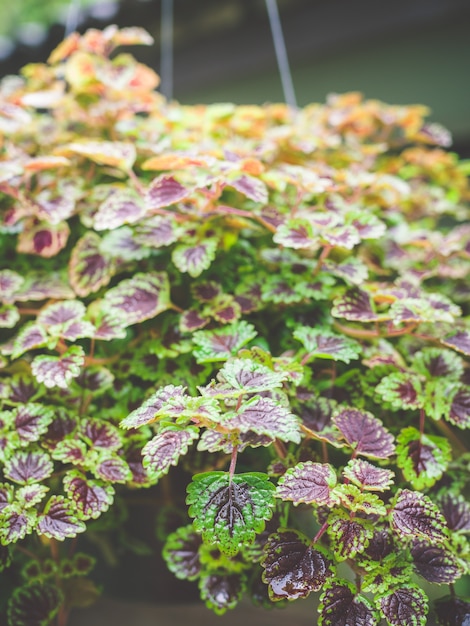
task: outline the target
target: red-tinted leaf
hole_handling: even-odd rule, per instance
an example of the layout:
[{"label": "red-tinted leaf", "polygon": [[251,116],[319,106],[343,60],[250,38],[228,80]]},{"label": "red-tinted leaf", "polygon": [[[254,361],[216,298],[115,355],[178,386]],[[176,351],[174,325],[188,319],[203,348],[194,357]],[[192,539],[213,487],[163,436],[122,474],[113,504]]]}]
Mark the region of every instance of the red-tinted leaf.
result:
[{"label": "red-tinted leaf", "polygon": [[387,620],[390,626],[425,626],[428,609],[428,604],[426,594],[420,589],[412,585],[399,588],[388,594],[380,598],[379,604],[382,613]]},{"label": "red-tinted leaf", "polygon": [[353,585],[346,581],[341,581],[329,585],[323,592],[320,601],[319,612],[320,614],[319,625],[324,626],[377,626],[378,622],[378,616],[376,611],[368,599],[363,596],[357,594]]},{"label": "red-tinted leaf", "polygon": [[333,316],[347,319],[353,321],[368,322],[378,320],[378,314],[374,311],[371,299],[368,293],[358,288],[354,288],[347,291],[344,295],[339,297],[334,301],[331,313]]},{"label": "red-tinted leaf", "polygon": [[276,232],[273,237],[273,241],[285,247],[296,249],[317,249],[319,246],[319,239],[314,234],[312,226],[309,220],[297,218],[299,219],[290,219],[278,226]]},{"label": "red-tinted leaf", "polygon": [[125,224],[131,224],[142,218],[145,214],[146,210],[143,202],[139,195],[130,188],[116,188],[100,206],[97,212],[94,216],[94,226],[96,230],[113,230]]},{"label": "red-tinted leaf", "polygon": [[170,304],[169,295],[169,286],[167,274],[162,272],[160,273],[150,273],[146,274],[140,273],[135,274],[131,279],[121,281],[117,286],[109,290],[105,296],[105,302],[112,310],[124,315],[128,325],[134,324],[154,317],[169,308]]},{"label": "red-tinted leaf", "polygon": [[83,297],[95,292],[103,286],[108,284],[115,271],[114,262],[111,258],[105,257],[100,250],[100,245],[101,239],[96,233],[89,231],[79,240],[72,251],[69,266],[69,277],[70,283],[76,294]]},{"label": "red-tinted leaf", "polygon": [[392,529],[401,536],[423,537],[429,540],[440,542],[445,538],[444,530],[445,526],[445,520],[438,508],[428,497],[421,493],[404,489],[399,491],[394,505],[390,515]]},{"label": "red-tinted leaf", "polygon": [[181,233],[177,221],[170,216],[155,215],[139,222],[135,227],[135,242],[141,246],[152,248],[158,248],[168,246],[177,241]]},{"label": "red-tinted leaf", "polygon": [[291,500],[296,505],[303,502],[331,506],[338,502],[332,491],[337,482],[336,473],[331,465],[327,464],[310,462],[298,463],[294,468],[291,468],[280,478],[276,492],[276,496],[284,500]]},{"label": "red-tinted leaf", "polygon": [[180,201],[187,198],[192,192],[192,190],[187,188],[176,181],[173,177],[166,175],[162,175],[153,180],[147,192],[145,199],[147,206],[151,209],[159,209],[167,207]]},{"label": "red-tinted leaf", "polygon": [[231,574],[227,575],[219,574],[212,574],[210,575],[201,577],[199,587],[201,594],[201,599],[205,601],[207,607],[213,610],[216,614],[221,615],[228,609],[234,608],[242,597],[243,589],[243,577],[239,574]]},{"label": "red-tinted leaf", "polygon": [[43,534],[49,538],[61,541],[68,537],[74,537],[79,533],[85,531],[85,524],[74,515],[74,508],[72,503],[66,501],[62,496],[52,496],[48,502],[43,512],[39,517],[38,525],[37,529],[39,534]]},{"label": "red-tinted leaf", "polygon": [[265,545],[263,558],[260,564],[265,568],[263,579],[269,586],[269,595],[272,600],[279,600],[286,599],[293,600],[297,598],[307,597],[313,591],[318,591],[332,574],[331,563],[322,552],[312,547],[309,539],[295,530],[286,530],[272,534]]},{"label": "red-tinted leaf", "polygon": [[114,456],[110,458],[106,458],[102,461],[97,463],[93,468],[93,472],[96,477],[110,483],[124,483],[132,479],[132,473],[128,465],[125,460],[118,456]]},{"label": "red-tinted leaf", "polygon": [[470,331],[460,331],[456,333],[441,339],[441,343],[454,349],[470,357]]},{"label": "red-tinted leaf", "polygon": [[362,459],[357,458],[351,460],[343,470],[344,476],[350,481],[364,490],[377,491],[383,491],[388,490],[393,483],[394,472],[388,469],[376,467],[367,461]]},{"label": "red-tinted leaf", "polygon": [[101,448],[109,450],[115,450],[121,447],[122,443],[120,434],[117,428],[107,422],[100,419],[85,419],[81,427],[82,435],[90,446],[91,448]]},{"label": "red-tinted leaf", "polygon": [[26,227],[21,232],[18,239],[17,250],[20,253],[37,255],[45,258],[49,258],[56,255],[66,246],[70,232],[69,226],[66,222],[62,222],[56,225],[52,225],[46,222],[37,222],[30,223],[28,222]]},{"label": "red-tinted leaf", "polygon": [[44,452],[34,451],[28,452],[17,452],[14,457],[8,459],[5,463],[5,476],[15,482],[22,484],[30,484],[42,481],[49,477],[53,471],[53,464],[48,454]]},{"label": "red-tinted leaf", "polygon": [[10,403],[19,404],[25,404],[32,400],[38,392],[39,386],[35,380],[31,377],[22,375],[15,375],[10,381],[10,390],[9,399]]},{"label": "red-tinted leaf", "polygon": [[44,355],[36,356],[31,365],[32,372],[38,382],[42,382],[45,386],[50,388],[54,387],[67,388],[73,378],[78,376],[84,361],[84,349],[80,346],[71,346],[65,353],[58,357]]},{"label": "red-tinted leaf", "polygon": [[197,310],[191,309],[184,312],[181,316],[179,325],[182,332],[192,332],[201,329],[209,323],[210,319],[209,317],[205,317],[199,314]]},{"label": "red-tinted leaf", "polygon": [[416,571],[427,580],[433,583],[444,584],[449,584],[455,582],[463,573],[455,556],[443,546],[437,546],[421,540],[415,540],[412,545],[411,550],[411,554]]},{"label": "red-tinted leaf", "polygon": [[54,415],[53,411],[37,403],[28,403],[27,405],[18,407],[14,412],[14,424],[18,435],[22,444],[26,444],[30,442],[36,441],[47,431],[48,427],[52,420]]},{"label": "red-tinted leaf", "polygon": [[341,432],[346,442],[354,449],[356,454],[384,459],[395,453],[394,439],[392,435],[386,430],[381,422],[371,414],[367,412],[354,409],[344,409],[335,415],[333,419],[337,427]]},{"label": "red-tinted leaf", "polygon": [[101,514],[106,511],[113,502],[114,492],[113,487],[102,482],[88,479],[78,471],[73,470],[68,472],[64,479],[64,487],[68,496],[75,504],[77,510],[82,520],[98,518]]},{"label": "red-tinted leaf", "polygon": [[17,506],[10,506],[1,513],[0,518],[0,543],[4,545],[17,542],[33,531],[36,522],[37,514],[35,508],[24,510]]},{"label": "red-tinted leaf", "polygon": [[157,435],[146,444],[142,450],[143,458],[143,464],[150,476],[159,478],[168,472],[171,465],[176,466],[181,456],[187,453],[190,445],[197,437],[199,432],[198,428],[188,426],[183,430],[175,427],[166,429]]},{"label": "red-tinted leaf", "polygon": [[265,435],[285,441],[292,441],[296,443],[300,443],[300,425],[296,416],[292,414],[290,410],[277,404],[274,400],[267,398],[254,397],[250,400],[242,404],[238,412],[228,416],[224,423],[228,428],[245,432],[252,431],[260,435]]}]

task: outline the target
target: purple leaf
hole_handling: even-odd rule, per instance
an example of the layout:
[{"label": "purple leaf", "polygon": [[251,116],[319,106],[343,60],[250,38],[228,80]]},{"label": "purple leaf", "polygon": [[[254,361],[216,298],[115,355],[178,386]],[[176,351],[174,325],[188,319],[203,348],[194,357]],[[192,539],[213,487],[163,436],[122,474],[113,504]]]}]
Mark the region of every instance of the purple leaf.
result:
[{"label": "purple leaf", "polygon": [[425,378],[432,379],[438,377],[443,377],[449,380],[453,380],[458,381],[461,377],[463,373],[463,359],[451,351],[440,348],[426,348],[413,354],[412,364],[412,368],[417,372],[427,377]]},{"label": "purple leaf", "polygon": [[321,238],[330,245],[345,248],[351,250],[359,243],[361,239],[357,230],[354,226],[348,225],[340,226],[332,228],[324,228],[321,233]]},{"label": "purple leaf", "polygon": [[35,357],[31,364],[31,370],[37,381],[43,383],[47,388],[59,387],[64,389],[68,387],[72,379],[77,377],[80,373],[85,358],[84,349],[80,346],[72,346],[59,357],[43,355]]},{"label": "purple leaf", "polygon": [[71,254],[69,266],[69,277],[70,283],[76,294],[82,297],[86,296],[97,291],[103,286],[108,284],[112,277],[115,271],[115,266],[113,260],[103,255],[100,249],[101,238],[95,233],[89,230],[76,244]]},{"label": "purple leaf", "polygon": [[39,386],[34,379],[24,375],[15,375],[10,381],[10,389],[9,402],[16,404],[25,404],[34,399],[38,392]]},{"label": "purple leaf", "polygon": [[19,407],[14,410],[14,424],[21,443],[24,445],[30,442],[37,441],[47,430],[49,425],[52,421],[54,416],[52,409],[48,409],[40,404],[30,403]]},{"label": "purple leaf", "polygon": [[470,620],[470,602],[461,598],[454,596],[447,596],[438,599],[435,603],[435,610],[438,617],[438,622],[439,626],[467,626]]},{"label": "purple leaf", "polygon": [[288,500],[293,501],[294,505],[302,503],[313,503],[321,505],[333,506],[339,502],[332,492],[337,482],[336,473],[331,465],[320,463],[309,462],[299,463],[294,468],[289,468],[285,474],[280,478],[276,492],[276,496],[286,501]]},{"label": "purple leaf", "polygon": [[39,216],[47,222],[53,225],[56,225],[63,221],[68,220],[73,214],[75,210],[76,202],[71,192],[69,195],[52,195],[51,190],[44,190],[37,195],[34,199],[39,208]]},{"label": "purple leaf", "polygon": [[192,190],[185,187],[178,182],[173,177],[166,175],[161,175],[152,181],[145,198],[146,205],[151,209],[158,209],[165,208],[191,196]]},{"label": "purple leaf", "polygon": [[242,392],[251,393],[257,393],[271,390],[282,387],[282,383],[286,377],[283,373],[274,371],[265,365],[255,362],[250,359],[240,359],[234,358],[227,361],[219,372],[217,376],[221,383],[227,386],[227,396],[232,389],[234,395],[238,395]]},{"label": "purple leaf", "polygon": [[209,323],[210,319],[211,318],[200,315],[198,311],[194,309],[191,309],[184,312],[181,316],[179,324],[180,330],[183,332],[189,332],[191,333],[204,327]]},{"label": "purple leaf", "polygon": [[347,363],[358,358],[362,348],[360,344],[353,339],[336,334],[324,329],[316,329],[305,326],[300,326],[295,329],[293,336],[302,343],[310,358],[316,357],[330,359]]},{"label": "purple leaf", "polygon": [[8,624],[16,626],[44,626],[52,624],[63,602],[63,597],[62,593],[57,585],[42,582],[34,581],[29,584],[17,588],[14,592],[8,604]]},{"label": "purple leaf", "polygon": [[347,581],[331,583],[323,592],[320,601],[319,612],[321,616],[321,622],[322,626],[376,626],[378,623],[378,616],[376,611],[368,599],[361,595],[357,595],[354,586]]},{"label": "purple leaf", "polygon": [[31,272],[25,277],[25,281],[15,296],[15,301],[26,302],[31,300],[36,301],[51,299],[57,300],[70,299],[75,297],[74,293],[67,283],[57,274],[52,272],[42,273],[35,273]]},{"label": "purple leaf", "polygon": [[80,466],[84,465],[87,454],[87,446],[81,439],[75,438],[70,438],[57,442],[52,451],[52,455],[55,460],[59,460],[63,463],[71,463]]},{"label": "purple leaf", "polygon": [[139,261],[150,256],[153,250],[137,242],[133,230],[127,226],[123,226],[115,230],[111,231],[104,235],[100,245],[101,252],[105,257],[114,259],[118,266],[123,263],[127,263],[131,261]]},{"label": "purple leaf", "polygon": [[199,282],[192,286],[192,291],[195,298],[201,302],[209,302],[214,299],[218,296],[222,294],[222,290],[220,285],[213,281],[208,281],[206,282]]},{"label": "purple leaf", "polygon": [[376,388],[376,392],[395,409],[414,409],[423,407],[423,384],[420,376],[416,374],[400,372],[393,372],[382,379]]},{"label": "purple leaf", "polygon": [[66,501],[62,496],[52,496],[48,502],[43,512],[39,517],[37,529],[39,534],[44,535],[49,538],[61,541],[68,537],[75,537],[79,532],[84,532],[86,528],[84,523],[75,516],[73,512],[74,508],[73,504]]},{"label": "purple leaf", "polygon": [[81,428],[81,434],[89,446],[93,448],[101,448],[112,451],[120,448],[122,444],[119,430],[111,424],[101,419],[84,419]]},{"label": "purple leaf", "polygon": [[368,558],[372,559],[373,561],[380,562],[393,552],[395,547],[391,533],[389,529],[383,529],[379,530],[376,530],[370,540],[365,552]]},{"label": "purple leaf", "polygon": [[438,500],[439,507],[445,518],[447,527],[452,531],[461,531],[466,532],[470,531],[470,504],[461,496],[448,492],[441,495]]},{"label": "purple leaf", "polygon": [[135,227],[135,232],[134,239],[138,245],[150,248],[159,248],[173,244],[178,240],[181,234],[181,230],[176,220],[171,216],[166,216],[154,215],[138,223]]},{"label": "purple leaf", "polygon": [[69,226],[66,222],[62,222],[56,225],[52,225],[45,222],[28,221],[26,227],[19,233],[17,248],[17,252],[25,254],[32,254],[47,258],[55,256],[66,246],[70,232]]},{"label": "purple leaf", "polygon": [[422,537],[431,541],[440,542],[444,539],[445,520],[438,508],[428,497],[421,493],[403,489],[398,492],[395,503],[390,514],[390,518],[392,529],[400,536]]},{"label": "purple leaf", "polygon": [[205,601],[207,607],[213,610],[216,614],[221,615],[228,609],[233,609],[241,598],[243,591],[243,577],[239,574],[214,574],[216,573],[201,577],[199,585],[201,595],[201,599]]},{"label": "purple leaf", "polygon": [[242,404],[238,412],[229,414],[223,422],[225,426],[233,430],[238,430],[243,433],[250,431],[260,435],[266,435],[273,438],[277,438],[283,441],[300,443],[300,425],[297,417],[293,415],[289,409],[281,406],[272,399],[257,396]]},{"label": "purple leaf", "polygon": [[365,282],[368,277],[368,269],[366,263],[355,257],[351,257],[340,263],[336,263],[330,260],[331,259],[326,260],[322,267],[323,270],[341,278],[350,284],[358,286]]},{"label": "purple leaf", "polygon": [[136,192],[129,188],[116,188],[100,206],[94,217],[94,226],[95,230],[113,230],[125,224],[131,224],[141,219],[146,214],[146,209],[142,200]]},{"label": "purple leaf", "polygon": [[263,581],[269,585],[269,596],[273,600],[305,598],[313,591],[318,591],[332,574],[331,563],[322,552],[312,547],[309,539],[295,530],[285,530],[272,534],[266,543],[264,550],[264,556],[261,563],[265,570],[263,574]]},{"label": "purple leaf", "polygon": [[12,356],[15,360],[24,353],[30,350],[47,345],[49,339],[44,329],[39,326],[34,322],[31,322],[24,325],[14,340]]},{"label": "purple leaf", "polygon": [[190,445],[198,436],[199,428],[187,426],[185,429],[179,429],[175,427],[165,429],[149,441],[144,447],[142,451],[143,459],[143,464],[152,478],[160,477],[168,472],[171,465],[176,466],[181,456],[187,453]]},{"label": "purple leaf", "polygon": [[461,331],[441,339],[441,343],[454,349],[470,357],[470,331]]},{"label": "purple leaf", "polygon": [[42,309],[37,318],[37,321],[40,325],[53,328],[58,327],[62,328],[70,322],[79,320],[85,315],[86,309],[84,304],[77,300],[69,300],[67,301],[57,302]]},{"label": "purple leaf", "polygon": [[214,238],[206,238],[204,241],[192,244],[180,244],[176,246],[172,253],[172,261],[180,272],[187,273],[192,277],[196,277],[209,268],[216,255],[218,244],[218,239]]},{"label": "purple leaf", "polygon": [[285,247],[295,249],[311,249],[316,250],[319,246],[319,239],[314,234],[312,224],[306,219],[288,219],[286,222],[279,225],[273,237],[274,242]]},{"label": "purple leaf", "polygon": [[199,556],[199,550],[202,544],[201,538],[193,529],[192,525],[182,527],[167,537],[163,551],[163,557],[170,571],[179,579],[193,580],[199,577],[201,570],[201,564]]},{"label": "purple leaf", "polygon": [[106,458],[102,461],[97,463],[93,470],[94,475],[98,478],[111,483],[126,483],[132,479],[132,473],[128,465],[125,460],[118,456],[114,456],[110,458]]},{"label": "purple leaf", "polygon": [[141,426],[155,421],[157,414],[169,400],[181,400],[181,406],[184,411],[184,398],[187,397],[185,391],[185,387],[179,386],[168,385],[160,389],[144,402],[141,407],[135,410],[122,420],[120,426],[127,429],[132,428],[137,428]]},{"label": "purple leaf", "polygon": [[441,584],[449,584],[455,582],[463,573],[454,554],[442,546],[435,546],[426,541],[418,540],[414,540],[411,549],[411,554],[416,571],[429,582]]},{"label": "purple leaf", "polygon": [[334,300],[333,307],[331,314],[336,317],[344,318],[351,321],[368,322],[379,320],[378,314],[374,311],[372,302],[368,293],[358,288],[354,288],[347,291],[341,296]]},{"label": "purple leaf", "polygon": [[37,513],[35,508],[23,510],[16,504],[3,511],[0,518],[1,522],[0,527],[0,543],[4,545],[17,542],[32,532],[35,526],[37,517]]},{"label": "purple leaf", "polygon": [[165,272],[147,274],[137,273],[131,279],[123,280],[115,287],[106,292],[105,303],[112,311],[116,311],[120,314],[124,314],[127,325],[138,323],[156,316],[170,307],[170,299],[168,278]]},{"label": "purple leaf", "polygon": [[449,421],[460,428],[464,429],[470,427],[470,387],[466,386],[461,386],[452,398],[452,400],[448,416]]},{"label": "purple leaf", "polygon": [[25,509],[27,509],[37,504],[42,501],[46,494],[50,489],[44,485],[40,484],[32,484],[30,485],[26,485],[17,489],[15,494],[17,502]]},{"label": "purple leaf", "polygon": [[64,482],[64,488],[68,497],[75,503],[76,510],[82,520],[93,519],[97,518],[110,507],[113,501],[114,495],[114,490],[112,486],[102,482],[88,479],[83,474],[75,470],[71,470],[65,475]]},{"label": "purple leaf", "polygon": [[388,469],[376,467],[367,461],[359,458],[356,458],[349,461],[343,471],[344,476],[355,485],[366,491],[384,491],[389,489],[393,484],[394,472]]},{"label": "purple leaf", "polygon": [[8,269],[0,270],[0,299],[4,302],[14,301],[15,294],[19,289],[23,283],[24,279],[21,275],[14,271]]},{"label": "purple leaf", "polygon": [[4,473],[6,477],[15,482],[21,484],[31,484],[42,481],[49,477],[53,471],[53,464],[48,454],[42,451],[31,451],[29,452],[16,452],[14,457],[6,460]]},{"label": "purple leaf", "polygon": [[7,483],[0,483],[0,512],[7,508],[13,502],[14,496],[14,489],[12,485]]},{"label": "purple leaf", "polygon": [[344,409],[335,415],[333,418],[334,423],[341,432],[346,442],[354,449],[355,453],[365,456],[369,456],[374,458],[385,459],[394,454],[395,449],[393,436],[386,430],[381,422],[371,414],[367,412],[354,409]]},{"label": "purple leaf", "polygon": [[364,552],[368,545],[374,533],[373,526],[370,522],[359,517],[351,518],[349,514],[342,510],[337,510],[329,516],[328,521],[329,523],[327,531],[332,541],[332,547],[337,561],[342,561],[353,557],[358,553]]},{"label": "purple leaf", "polygon": [[4,305],[0,304],[0,328],[13,328],[16,324],[20,318],[20,314],[15,306],[7,304]]},{"label": "purple leaf", "polygon": [[397,439],[397,464],[402,470],[404,476],[417,491],[433,485],[440,479],[447,468],[452,456],[451,446],[447,438],[422,434],[412,426],[402,430]]},{"label": "purple leaf", "polygon": [[235,179],[227,181],[227,184],[231,186],[244,195],[255,202],[266,204],[268,201],[268,191],[264,182],[259,179],[252,176],[244,175]]},{"label": "purple leaf", "polygon": [[393,592],[381,597],[379,602],[381,611],[390,626],[424,626],[426,623],[426,618],[428,611],[428,602],[425,593],[420,589],[413,585],[409,585],[394,590]]}]

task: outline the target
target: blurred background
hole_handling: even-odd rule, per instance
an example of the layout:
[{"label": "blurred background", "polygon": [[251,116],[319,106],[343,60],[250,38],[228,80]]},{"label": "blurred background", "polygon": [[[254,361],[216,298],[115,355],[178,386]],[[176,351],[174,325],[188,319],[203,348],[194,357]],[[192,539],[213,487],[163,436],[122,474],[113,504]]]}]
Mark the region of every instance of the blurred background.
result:
[{"label": "blurred background", "polygon": [[[452,149],[465,157],[470,157],[470,0],[395,0],[391,2],[372,0],[277,0],[299,105],[324,100],[331,92],[361,91],[369,98],[376,98],[394,104],[424,103],[431,108],[433,121],[438,121],[451,130],[454,140]],[[282,102],[283,97],[266,7],[264,0],[173,0],[174,20],[174,98],[183,103],[233,102],[238,103]],[[150,49],[136,48],[133,52],[142,61],[160,71],[160,35],[162,0],[2,0],[0,8],[0,76],[15,73],[26,63],[45,61],[51,51],[63,37],[67,16],[72,10],[78,17],[78,29],[81,33],[89,27],[102,28],[109,24],[145,27],[157,41]]]}]

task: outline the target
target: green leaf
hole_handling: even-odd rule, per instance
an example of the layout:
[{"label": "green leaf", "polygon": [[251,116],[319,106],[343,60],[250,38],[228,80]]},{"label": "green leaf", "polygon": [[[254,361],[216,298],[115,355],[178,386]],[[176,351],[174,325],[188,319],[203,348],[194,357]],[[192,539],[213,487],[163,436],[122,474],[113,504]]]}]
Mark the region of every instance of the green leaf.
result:
[{"label": "green leaf", "polygon": [[49,500],[42,514],[39,515],[37,527],[38,534],[44,535],[49,538],[61,541],[68,537],[74,537],[79,533],[85,531],[85,524],[74,513],[74,504],[61,496],[52,496]]},{"label": "green leaf", "polygon": [[231,479],[227,472],[209,472],[193,476],[193,481],[188,487],[187,504],[191,505],[188,513],[195,518],[194,525],[196,531],[202,533],[203,542],[215,544],[223,553],[235,555],[244,544],[250,544],[254,541],[256,534],[264,531],[265,521],[271,518],[274,505],[274,486],[267,475],[260,473],[248,473],[236,475]]},{"label": "green leaf", "polygon": [[13,328],[16,324],[20,318],[20,315],[17,308],[13,305],[8,304],[0,305],[0,328]]},{"label": "green leaf", "polygon": [[132,325],[154,317],[171,307],[168,277],[164,271],[159,273],[136,273],[131,279],[123,280],[115,287],[107,291],[104,298],[105,304],[112,311],[122,315],[126,325]]},{"label": "green leaf", "polygon": [[292,218],[279,225],[273,237],[273,241],[287,248],[300,249],[306,249],[317,250],[320,246],[320,239],[314,234],[312,225],[309,220],[300,218]]},{"label": "green leaf", "polygon": [[58,586],[42,582],[33,582],[33,583],[17,588],[14,592],[8,603],[8,626],[48,626],[52,624],[63,602],[63,596]]},{"label": "green leaf", "polygon": [[347,363],[358,358],[362,350],[361,345],[353,339],[336,334],[326,329],[316,329],[305,326],[297,327],[293,334],[294,337],[302,343],[308,354],[309,359],[316,357],[330,359]]},{"label": "green leaf", "polygon": [[69,276],[70,284],[77,295],[83,297],[95,292],[109,283],[116,270],[114,260],[101,252],[101,239],[94,231],[89,231],[80,239],[79,239],[71,253],[69,265]]},{"label": "green leaf", "polygon": [[203,330],[195,332],[192,338],[195,345],[194,355],[198,363],[202,363],[224,361],[230,357],[236,355],[239,350],[257,336],[257,332],[252,324],[242,320],[215,330]]},{"label": "green leaf", "polygon": [[452,450],[450,442],[446,438],[422,434],[413,427],[407,427],[401,431],[397,438],[397,464],[403,472],[405,479],[410,482],[415,491],[431,487],[440,479],[447,468],[452,457]]},{"label": "green leaf", "polygon": [[341,510],[337,510],[328,515],[328,525],[327,532],[331,541],[331,547],[338,561],[342,561],[353,557],[358,553],[364,552],[368,545],[374,533],[374,526],[372,522],[358,517],[351,518],[349,514]]}]

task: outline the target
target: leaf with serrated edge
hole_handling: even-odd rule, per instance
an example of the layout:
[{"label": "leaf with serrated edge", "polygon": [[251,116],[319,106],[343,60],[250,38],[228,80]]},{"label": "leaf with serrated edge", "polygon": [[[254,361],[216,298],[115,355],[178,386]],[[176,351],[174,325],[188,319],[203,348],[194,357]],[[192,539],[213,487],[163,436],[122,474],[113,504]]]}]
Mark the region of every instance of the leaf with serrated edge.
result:
[{"label": "leaf with serrated edge", "polygon": [[142,218],[146,214],[146,209],[141,198],[136,192],[129,188],[116,188],[100,206],[94,217],[94,226],[96,230],[113,230],[125,224],[131,224]]},{"label": "leaf with serrated edge", "polygon": [[68,537],[74,537],[79,533],[85,531],[85,524],[75,516],[73,503],[60,496],[52,496],[49,500],[43,512],[39,517],[37,528],[38,533],[44,535],[49,538],[61,541]]},{"label": "leaf with serrated edge", "polygon": [[338,503],[338,498],[332,494],[332,490],[336,486],[337,478],[336,473],[330,464],[309,462],[299,463],[294,467],[288,469],[284,475],[280,478],[276,491],[276,496],[285,501],[290,500],[296,505],[303,503],[313,503],[321,505],[333,506]]},{"label": "leaf with serrated edge", "polygon": [[227,428],[244,432],[252,431],[260,435],[265,435],[285,441],[291,441],[296,443],[300,443],[301,436],[300,429],[300,423],[297,417],[288,409],[281,406],[270,398],[265,398],[257,396],[242,404],[237,412],[228,414],[223,423]]},{"label": "leaf with serrated edge", "polygon": [[349,514],[341,510],[337,510],[330,514],[328,518],[328,525],[327,532],[330,537],[333,551],[338,562],[354,557],[358,553],[362,553],[367,547],[374,533],[374,528],[371,522],[358,517],[351,518]]},{"label": "leaf with serrated edge", "polygon": [[271,535],[265,545],[261,564],[265,570],[263,574],[263,581],[269,585],[269,597],[274,601],[286,599],[293,600],[306,597],[313,591],[318,591],[332,574],[331,562],[320,549],[313,548],[309,539],[302,534],[295,530],[283,530]]},{"label": "leaf with serrated edge", "polygon": [[142,450],[143,460],[143,465],[147,470],[150,476],[159,478],[163,475],[167,473],[171,465],[176,466],[181,456],[187,453],[190,445],[197,437],[199,432],[198,428],[188,426],[184,429],[180,429],[175,427],[167,428],[163,430],[146,444]]},{"label": "leaf with serrated edge", "polygon": [[421,493],[412,491],[405,489],[401,489],[398,493],[390,515],[391,528],[400,536],[422,537],[432,541],[440,542],[444,540],[445,536],[444,530],[446,525],[444,517],[437,507],[428,497]]},{"label": "leaf with serrated edge", "polygon": [[123,280],[115,287],[107,291],[104,299],[106,304],[111,310],[123,314],[126,325],[130,325],[153,318],[171,307],[168,277],[163,271],[159,273],[137,273],[131,279]]},{"label": "leaf with serrated edge", "polygon": [[408,585],[399,588],[383,596],[378,600],[378,604],[383,615],[390,626],[424,626],[427,620],[426,618],[428,611],[428,602],[425,593],[415,585]]},{"label": "leaf with serrated edge", "polygon": [[274,505],[274,486],[269,480],[267,475],[260,473],[249,473],[236,475],[231,478],[226,472],[208,472],[193,476],[193,481],[188,487],[187,502],[190,506],[189,515],[195,518],[194,526],[197,531],[202,533],[203,542],[216,544],[222,552],[231,555],[235,555],[244,544],[252,544],[256,534],[264,531],[265,521],[271,518]]},{"label": "leaf with serrated edge", "polygon": [[401,469],[406,480],[410,482],[414,489],[419,490],[432,486],[440,479],[447,468],[452,456],[451,445],[446,438],[423,434],[413,427],[407,427],[401,431],[397,438],[397,464]]},{"label": "leaf with serrated edge", "polygon": [[462,575],[463,571],[454,554],[444,546],[437,546],[422,540],[414,540],[411,549],[411,555],[414,567],[419,574],[431,583],[444,584],[450,584],[456,581]]},{"label": "leaf with serrated edge", "polygon": [[53,471],[53,464],[48,454],[43,451],[16,452],[14,457],[6,460],[4,472],[5,476],[14,482],[24,485],[29,484],[33,484],[49,478]]},{"label": "leaf with serrated edge", "polygon": [[0,515],[0,544],[6,545],[19,541],[32,532],[35,526],[37,517],[37,513],[35,508],[25,509],[17,505],[13,505],[4,510]]},{"label": "leaf with serrated edge", "polygon": [[103,254],[100,248],[101,239],[96,233],[89,231],[80,239],[79,239],[71,253],[69,265],[69,276],[70,284],[77,295],[83,297],[95,292],[109,283],[115,272],[115,264],[113,259]]},{"label": "leaf with serrated edge", "polygon": [[39,626],[52,624],[63,602],[63,595],[60,589],[57,585],[38,581],[33,581],[26,585],[17,587],[14,592],[8,603],[8,626]]},{"label": "leaf with serrated edge", "polygon": [[412,373],[394,372],[382,378],[376,389],[376,393],[380,395],[382,399],[391,404],[392,408],[397,409],[410,409],[422,408],[423,404],[423,383],[420,376]]},{"label": "leaf with serrated edge", "polygon": [[168,385],[160,389],[144,402],[141,407],[135,410],[122,420],[120,425],[124,428],[135,428],[155,421],[158,412],[162,409],[166,402],[172,399],[174,400],[183,399],[188,396],[185,392],[187,388],[180,386]]},{"label": "leaf with serrated edge", "polygon": [[161,175],[152,181],[147,191],[145,199],[146,205],[151,209],[158,209],[165,208],[182,200],[185,199],[191,195],[192,191],[181,184],[172,177],[167,175]]},{"label": "leaf with serrated edge", "polygon": [[91,518],[96,519],[109,508],[113,501],[114,495],[114,488],[102,481],[97,481],[88,479],[80,472],[76,470],[72,470],[67,472],[64,478],[64,488],[67,495],[75,504],[76,509],[81,519],[84,520]]},{"label": "leaf with serrated edge", "polygon": [[221,615],[229,609],[233,609],[241,598],[244,588],[244,578],[239,574],[219,574],[215,573],[201,576],[199,584],[201,599],[205,601],[206,606],[214,611],[217,615]]},{"label": "leaf with serrated edge", "polygon": [[345,318],[352,321],[367,322],[375,321],[379,319],[378,314],[374,311],[372,301],[368,293],[358,288],[353,288],[348,291],[334,300],[331,314],[335,317]]},{"label": "leaf with serrated edge", "polygon": [[201,273],[209,268],[216,255],[218,244],[218,240],[214,238],[207,238],[200,242],[192,244],[181,244],[176,246],[172,253],[172,260],[175,266],[183,273],[187,273],[193,277],[198,277]]},{"label": "leaf with serrated edge", "polygon": [[353,409],[344,409],[333,416],[333,421],[342,434],[346,442],[354,449],[355,453],[364,456],[369,456],[373,458],[385,459],[394,454],[395,449],[393,436],[387,431],[381,422],[370,413]]},{"label": "leaf with serrated edge", "polygon": [[370,601],[362,595],[358,594],[356,589],[353,584],[345,580],[335,580],[334,582],[328,583],[320,598],[318,626],[376,626],[379,622],[379,617],[376,610]]},{"label": "leaf with serrated edge", "polygon": [[470,505],[463,496],[448,492],[444,492],[439,497],[437,502],[439,507],[445,518],[447,527],[453,531],[470,532]]},{"label": "leaf with serrated edge", "polygon": [[201,565],[199,555],[199,549],[202,544],[200,535],[195,532],[191,524],[180,528],[176,531],[170,534],[166,539],[162,554],[167,566],[174,575],[179,579],[194,580],[198,578],[201,572]]},{"label": "leaf with serrated edge", "polygon": [[85,355],[83,348],[80,346],[71,346],[68,350],[59,357],[43,355],[36,356],[31,364],[31,370],[37,381],[42,382],[45,386],[50,388],[54,387],[67,388],[73,378],[75,378],[80,374],[81,368],[84,363]]},{"label": "leaf with serrated edge", "polygon": [[192,337],[193,341],[196,346],[194,350],[194,356],[199,363],[223,361],[234,355],[245,345],[250,341],[255,338],[257,334],[253,325],[243,320],[218,329],[206,331],[196,331]]},{"label": "leaf with serrated edge", "polygon": [[47,431],[49,425],[52,421],[54,416],[53,410],[40,404],[31,402],[25,405],[20,406],[13,410],[13,416],[15,428],[20,440],[23,445],[36,441]]},{"label": "leaf with serrated edge", "polygon": [[344,476],[350,481],[362,489],[369,491],[384,491],[389,489],[393,484],[393,479],[395,475],[393,471],[375,466],[363,459],[356,458],[349,461],[343,471]]},{"label": "leaf with serrated edge", "polygon": [[317,357],[331,359],[347,363],[358,358],[362,350],[361,345],[353,339],[339,335],[325,329],[314,329],[306,326],[296,327],[293,336],[303,344],[310,358]]},{"label": "leaf with serrated edge", "polygon": [[115,141],[86,140],[88,141],[75,142],[64,145],[64,151],[74,153],[86,157],[98,164],[114,167],[127,171],[131,169],[136,157],[136,150],[134,144]]},{"label": "leaf with serrated edge", "polygon": [[450,347],[470,357],[470,332],[465,330],[448,336],[440,340],[442,344]]}]

